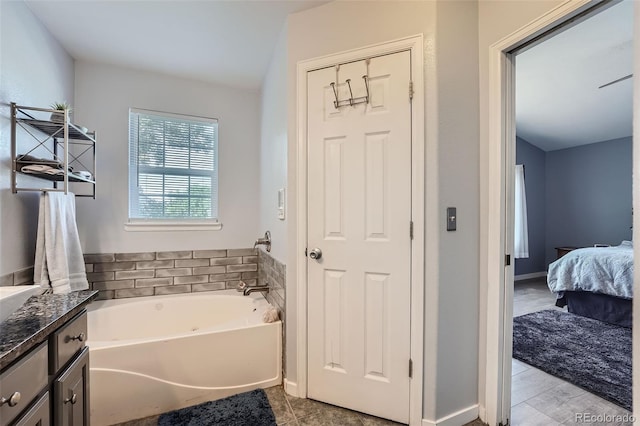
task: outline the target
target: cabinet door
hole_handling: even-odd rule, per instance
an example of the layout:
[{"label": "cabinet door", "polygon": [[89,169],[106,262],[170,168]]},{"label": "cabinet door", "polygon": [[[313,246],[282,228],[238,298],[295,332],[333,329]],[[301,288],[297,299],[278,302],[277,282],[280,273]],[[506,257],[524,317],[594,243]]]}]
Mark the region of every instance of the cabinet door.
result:
[{"label": "cabinet door", "polygon": [[45,343],[22,357],[19,361],[0,374],[0,397],[4,402],[0,404],[0,426],[4,426],[11,425],[16,418],[27,410],[30,403],[46,388],[48,383],[47,368],[47,357],[48,347]]},{"label": "cabinet door", "polygon": [[53,385],[54,389],[54,416],[56,425],[65,426],[74,426],[89,425],[89,348],[85,347],[78,357],[56,378]]},{"label": "cabinet door", "polygon": [[20,420],[14,426],[50,426],[50,415],[49,392],[46,392]]}]

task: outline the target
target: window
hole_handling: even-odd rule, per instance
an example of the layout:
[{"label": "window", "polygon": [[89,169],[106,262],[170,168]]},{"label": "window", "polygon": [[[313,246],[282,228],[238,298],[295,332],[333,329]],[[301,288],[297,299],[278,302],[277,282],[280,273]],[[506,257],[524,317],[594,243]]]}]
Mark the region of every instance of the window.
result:
[{"label": "window", "polygon": [[208,224],[217,223],[217,154],[218,123],[216,119],[204,118],[135,109],[131,109],[129,115],[129,223],[138,225],[181,224]]}]

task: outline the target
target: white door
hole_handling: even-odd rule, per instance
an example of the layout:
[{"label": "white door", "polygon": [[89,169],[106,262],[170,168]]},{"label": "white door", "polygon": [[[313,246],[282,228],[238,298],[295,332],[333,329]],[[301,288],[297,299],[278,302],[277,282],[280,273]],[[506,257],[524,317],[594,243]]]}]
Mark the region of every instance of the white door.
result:
[{"label": "white door", "polygon": [[[410,232],[411,210],[411,146],[410,53],[406,51],[361,61],[308,73],[308,290],[308,394],[310,398],[405,423],[409,422],[409,402],[411,241]],[[370,102],[335,108],[334,82],[340,101],[366,96],[364,75],[368,75]],[[311,251],[316,248],[323,252],[319,259],[311,259]],[[351,94],[347,82],[350,78]]]}]

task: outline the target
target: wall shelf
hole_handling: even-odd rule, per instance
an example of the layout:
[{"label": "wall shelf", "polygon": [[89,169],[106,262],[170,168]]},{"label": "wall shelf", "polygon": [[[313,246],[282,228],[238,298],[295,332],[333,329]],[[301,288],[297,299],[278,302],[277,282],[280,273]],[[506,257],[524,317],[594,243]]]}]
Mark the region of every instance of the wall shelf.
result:
[{"label": "wall shelf", "polygon": [[[75,196],[96,198],[96,182],[95,178],[96,166],[96,133],[70,122],[68,112],[43,108],[21,106],[11,103],[12,130],[12,192],[29,191],[51,191],[69,193],[71,183],[90,187],[90,194],[84,188]],[[18,176],[27,176],[53,182],[53,186],[33,188],[20,185]],[[23,129],[27,143],[20,146],[22,152],[18,153],[18,128]]]}]

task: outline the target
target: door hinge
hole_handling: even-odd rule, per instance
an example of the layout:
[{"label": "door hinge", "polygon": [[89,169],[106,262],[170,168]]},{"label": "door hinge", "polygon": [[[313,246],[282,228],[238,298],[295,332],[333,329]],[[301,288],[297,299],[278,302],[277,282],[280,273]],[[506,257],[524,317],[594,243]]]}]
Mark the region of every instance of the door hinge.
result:
[{"label": "door hinge", "polygon": [[308,250],[306,247],[304,253],[305,257],[308,257]]},{"label": "door hinge", "polygon": [[414,236],[414,225],[413,221],[410,221],[410,239],[413,240]]},{"label": "door hinge", "polygon": [[511,263],[511,256],[510,254],[506,254],[505,257],[505,266],[509,266]]},{"label": "door hinge", "polygon": [[409,359],[409,378],[412,378],[413,370],[413,363],[412,359]]},{"label": "door hinge", "polygon": [[413,83],[411,80],[409,83],[409,99],[412,100],[413,98],[414,92]]}]

